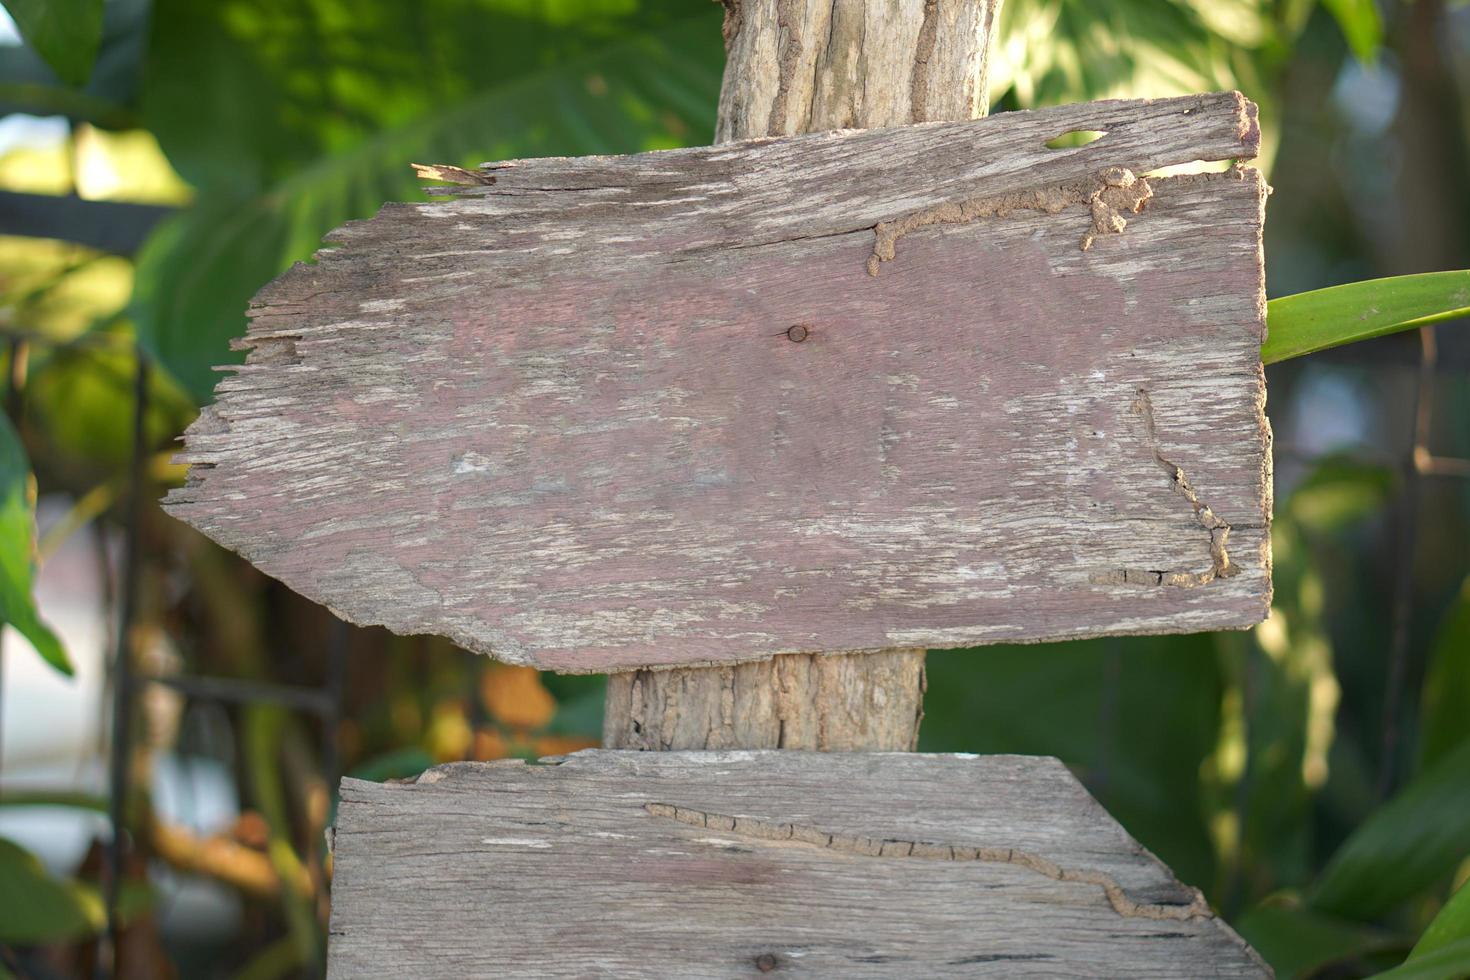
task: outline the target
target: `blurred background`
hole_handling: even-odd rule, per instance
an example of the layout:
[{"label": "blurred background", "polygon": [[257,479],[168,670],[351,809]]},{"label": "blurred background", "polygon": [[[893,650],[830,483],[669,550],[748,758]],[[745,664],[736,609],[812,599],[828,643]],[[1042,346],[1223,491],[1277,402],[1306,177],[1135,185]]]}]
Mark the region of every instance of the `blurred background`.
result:
[{"label": "blurred background", "polygon": [[[710,142],[723,60],[718,4],[689,0],[6,0],[0,29],[0,429],[0,725],[0,977],[106,974],[145,977],[308,977],[322,970],[331,874],[324,843],[339,775],[395,779],[442,761],[559,754],[598,743],[603,681],[503,666],[435,640],[350,628],[160,512],[155,501],[184,475],[169,460],[176,438],[208,396],[251,294],[343,220],[371,215],[382,201],[424,199],[407,164],[649,150]],[[1359,977],[1399,964],[1470,867],[1470,329],[1456,321],[1271,367],[1269,412],[1276,435],[1275,612],[1253,632],[932,653],[922,749],[1059,755],[1127,829],[1206,896],[1286,976]],[[1470,7],[1432,0],[1006,0],[992,72],[993,112],[1096,98],[1239,88],[1261,105],[1268,176],[1267,269],[1271,296],[1382,275],[1470,267]],[[127,846],[108,850],[116,824]]]}]

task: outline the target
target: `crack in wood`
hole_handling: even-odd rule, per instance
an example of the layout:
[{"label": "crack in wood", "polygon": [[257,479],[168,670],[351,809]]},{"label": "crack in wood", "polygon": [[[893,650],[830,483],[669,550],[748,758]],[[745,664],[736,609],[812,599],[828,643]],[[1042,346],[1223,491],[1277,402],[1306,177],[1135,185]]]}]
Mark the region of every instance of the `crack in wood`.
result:
[{"label": "crack in wood", "polygon": [[881,262],[894,260],[898,239],[922,227],[943,224],[965,224],[985,218],[1003,218],[1018,210],[1032,210],[1055,215],[1070,205],[1087,204],[1091,213],[1091,221],[1080,242],[1081,250],[1088,251],[1100,235],[1122,233],[1128,222],[1123,213],[1140,213],[1154,192],[1147,179],[1136,175],[1127,167],[1109,167],[1090,177],[1077,181],[1005,194],[954,201],[918,211],[892,221],[879,222],[874,228],[875,240],[867,265],[868,275],[877,276]]},{"label": "crack in wood", "polygon": [[1127,584],[1195,588],[1238,574],[1241,568],[1231,563],[1227,548],[1232,525],[1221,518],[1201,499],[1182,468],[1164,456],[1159,446],[1152,402],[1147,390],[1141,387],[1136,390],[1134,406],[1143,419],[1147,441],[1156,461],[1169,475],[1173,489],[1189,502],[1200,525],[1209,532],[1212,568],[1202,572],[1142,569],[1120,569],[1094,575],[1091,580],[1097,584]]},{"label": "crack in wood", "polygon": [[1200,891],[1192,889],[1193,899],[1187,906],[1134,902],[1111,876],[1097,870],[1064,868],[1040,855],[1012,848],[983,847],[893,838],[878,838],[842,833],[829,833],[811,825],[768,821],[757,818],[713,813],[662,803],[646,803],[644,809],[652,816],[671,819],[687,825],[760,840],[795,843],[867,857],[971,861],[1017,865],[1058,881],[1100,886],[1111,908],[1121,917],[1176,921],[1215,917]]}]

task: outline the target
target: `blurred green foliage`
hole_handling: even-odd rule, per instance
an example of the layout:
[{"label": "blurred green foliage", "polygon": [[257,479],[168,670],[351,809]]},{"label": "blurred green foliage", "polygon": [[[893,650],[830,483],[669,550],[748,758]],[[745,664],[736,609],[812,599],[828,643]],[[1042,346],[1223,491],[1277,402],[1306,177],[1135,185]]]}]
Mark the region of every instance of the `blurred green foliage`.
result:
[{"label": "blurred green foliage", "polygon": [[[170,206],[136,257],[106,256],[65,240],[0,239],[0,325],[9,340],[10,420],[0,430],[0,613],[58,667],[66,657],[34,612],[32,463],[42,491],[73,503],[43,542],[43,555],[81,527],[112,529],[123,519],[136,340],[155,362],[146,427],[149,493],[182,479],[166,449],[207,397],[254,291],[293,262],[308,260],[335,226],[371,215],[383,201],[424,199],[409,162],[463,164],[520,156],[630,152],[710,141],[723,59],[718,5],[688,0],[259,0],[5,0],[27,45],[0,51],[0,111],[66,115],[72,135],[56,150],[20,149],[0,159],[4,190]],[[1315,459],[1280,493],[1273,530],[1276,588],[1272,619],[1252,633],[1105,640],[932,654],[923,749],[1056,754],[1072,767],[1118,820],[1213,902],[1284,976],[1361,976],[1398,965],[1391,976],[1462,977],[1470,928],[1470,587],[1463,536],[1470,495],[1436,495],[1432,580],[1413,583],[1423,665],[1401,747],[1381,744],[1389,638],[1375,543],[1391,530],[1383,516],[1413,485],[1404,468],[1336,455]],[[1289,185],[1293,133],[1327,126],[1320,90],[1356,60],[1429,70],[1411,32],[1425,2],[1379,6],[1371,0],[1006,0],[991,74],[995,109],[1238,87],[1262,105],[1267,167]],[[404,777],[442,760],[556,754],[592,743],[601,727],[601,681],[490,665],[434,640],[354,630],[347,714],[333,731],[345,769],[370,778]],[[171,743],[178,751],[212,752],[235,767],[248,810],[226,842],[281,886],[256,902],[250,939],[226,958],[250,976],[279,976],[321,962],[328,867],[319,841],[331,809],[312,723],[274,708],[192,712]],[[175,648],[190,672],[310,685],[324,680],[329,617],[151,509],[146,516],[137,659]],[[1268,361],[1464,311],[1464,272],[1273,300]],[[94,937],[101,925],[91,884],[48,878],[29,855],[0,840],[0,922],[32,924],[0,940],[15,945]],[[1313,230],[1299,217],[1267,228],[1281,246],[1334,254],[1342,236],[1302,246]],[[1273,374],[1273,407],[1289,407],[1302,374]],[[140,829],[151,819],[142,791],[128,809]]]},{"label": "blurred green foliage", "polygon": [[35,549],[34,490],[30,470],[18,437],[7,416],[0,420],[0,624],[9,624],[25,637],[42,657],[55,668],[67,674],[72,673],[72,666],[59,640],[39,616],[32,595]]}]

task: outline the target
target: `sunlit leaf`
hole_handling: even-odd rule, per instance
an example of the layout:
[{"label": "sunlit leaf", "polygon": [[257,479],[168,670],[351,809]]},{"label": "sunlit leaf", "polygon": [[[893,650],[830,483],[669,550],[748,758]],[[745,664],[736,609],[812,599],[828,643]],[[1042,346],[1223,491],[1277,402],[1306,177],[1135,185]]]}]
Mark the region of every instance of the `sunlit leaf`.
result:
[{"label": "sunlit leaf", "polygon": [[1400,966],[1375,975],[1375,980],[1464,980],[1470,973],[1466,968],[1470,961],[1470,939],[1460,939],[1424,955],[1410,959]]},{"label": "sunlit leaf", "polygon": [[1427,927],[1408,957],[1410,961],[1425,957],[1434,952],[1461,941],[1470,941],[1470,881],[1460,886]]},{"label": "sunlit leaf", "polygon": [[1375,918],[1446,877],[1470,852],[1470,743],[1466,743],[1423,772],[1387,804],[1375,811],[1344,843],[1329,862],[1308,900],[1315,909],[1337,915],[1364,920]]},{"label": "sunlit leaf", "polygon": [[1269,336],[1262,348],[1262,361],[1268,364],[1350,343],[1435,323],[1444,320],[1470,315],[1470,269],[1377,279],[1331,287],[1274,299],[1268,303]]},{"label": "sunlit leaf", "polygon": [[1433,765],[1459,745],[1470,743],[1470,578],[1467,578],[1436,635],[1423,688],[1421,724],[1420,765],[1425,767]]},{"label": "sunlit leaf", "polygon": [[1363,62],[1370,62],[1375,59],[1383,40],[1383,22],[1375,0],[1322,0],[1322,5],[1333,15],[1355,56]]},{"label": "sunlit leaf", "polygon": [[[103,897],[95,886],[78,881],[58,879],[49,874],[37,857],[10,840],[0,838],[0,944],[26,946],[74,941],[96,935],[107,926]],[[125,881],[119,893],[117,907],[120,921],[126,924],[153,907],[157,896],[145,882]]]},{"label": "sunlit leaf", "polygon": [[102,37],[104,0],[4,0],[4,5],[26,43],[42,57],[62,81],[74,86],[84,85],[90,76]]},{"label": "sunlit leaf", "polygon": [[36,535],[33,486],[29,463],[18,436],[7,417],[0,416],[0,622],[11,625],[26,638],[46,662],[64,674],[73,674],[73,668],[59,640],[38,614],[32,594]]},{"label": "sunlit leaf", "polygon": [[95,891],[53,878],[45,869],[38,858],[11,841],[0,838],[0,943],[31,945],[76,939],[96,933],[105,923],[102,905]]}]

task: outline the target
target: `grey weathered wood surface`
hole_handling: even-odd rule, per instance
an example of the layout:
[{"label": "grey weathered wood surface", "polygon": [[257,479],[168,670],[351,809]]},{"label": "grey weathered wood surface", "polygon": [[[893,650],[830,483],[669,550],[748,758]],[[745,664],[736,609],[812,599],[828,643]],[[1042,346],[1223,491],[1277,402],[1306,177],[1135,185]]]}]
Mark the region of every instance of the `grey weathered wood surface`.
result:
[{"label": "grey weathered wood surface", "polygon": [[782,752],[660,753],[592,751],[546,766],[463,763],[429,770],[413,785],[384,785],[345,779],[336,827],[329,973],[334,977],[609,976],[726,977],[777,975],[841,977],[1263,977],[1270,971],[1201,899],[1123,831],[1056,760],[1043,758]]},{"label": "grey weathered wood surface", "polygon": [[[727,0],[725,30],[727,54],[716,128],[719,142],[840,129],[890,127],[925,122],[971,120],[985,115],[989,65],[997,6],[994,0],[945,0],[897,5],[860,0]],[[924,649],[907,648],[865,653],[784,653],[765,660],[714,666],[614,672],[608,676],[604,716],[603,747],[653,749],[789,748],[840,751],[912,750],[917,744],[925,688]]]},{"label": "grey weathered wood surface", "polygon": [[[1253,171],[1144,180],[1146,172],[1173,164],[1253,156],[1259,138],[1252,104],[1233,93],[1154,101],[1101,102],[958,123],[834,133],[623,157],[533,160],[487,165],[446,202],[386,206],[375,219],[342,227],[316,264],[297,266],[259,294],[246,344],[252,353],[187,435],[188,486],[169,494],[168,510],[350,620],[436,634],[503,658],[571,672],[751,660],[786,652],[963,646],[989,642],[1250,626],[1265,614],[1269,594],[1267,438],[1258,348],[1264,329],[1260,228],[1265,187]],[[1108,134],[1082,148],[1048,150],[1051,137],[1079,128]]]}]

